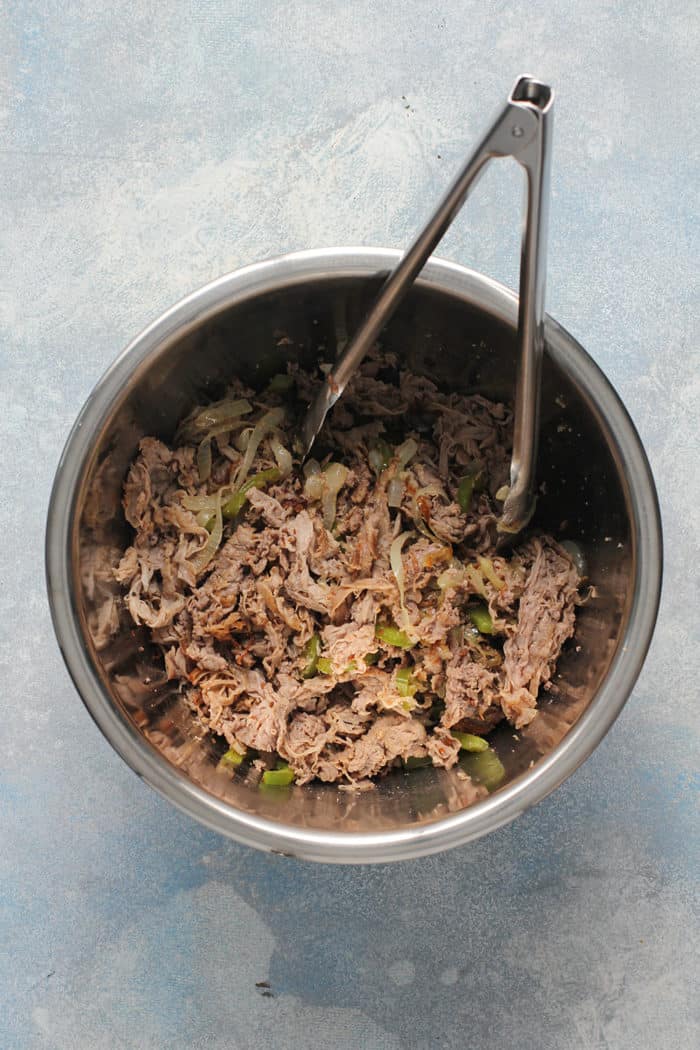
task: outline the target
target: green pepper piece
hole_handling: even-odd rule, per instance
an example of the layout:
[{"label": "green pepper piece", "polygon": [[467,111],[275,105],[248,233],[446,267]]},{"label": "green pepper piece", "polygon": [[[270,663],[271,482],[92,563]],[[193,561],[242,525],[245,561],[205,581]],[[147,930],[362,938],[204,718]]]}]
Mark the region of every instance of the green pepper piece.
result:
[{"label": "green pepper piece", "polygon": [[236,768],[240,766],[245,758],[245,754],[240,753],[234,749],[229,749],[220,759],[219,765],[226,768]]},{"label": "green pepper piece", "polygon": [[392,625],[378,625],[375,629],[375,636],[387,644],[404,649],[411,649],[415,644],[409,636],[403,631]]},{"label": "green pepper piece", "polygon": [[273,786],[282,787],[290,785],[294,782],[294,771],[287,765],[278,764],[278,769],[264,771],[262,778],[262,783],[268,786]]},{"label": "green pepper piece", "polygon": [[316,665],[319,672],[325,675],[331,675],[333,672],[333,668],[331,660],[325,657],[318,657]]},{"label": "green pepper piece", "polygon": [[247,493],[251,488],[262,489],[268,484],[280,479],[280,468],[274,467],[257,473],[243,484],[239,490],[232,495],[222,507],[222,514],[225,519],[231,519],[237,516],[247,501]]},{"label": "green pepper piece", "polygon": [[470,621],[477,629],[482,634],[490,635],[494,633],[494,628],[492,619],[488,610],[485,605],[480,604],[471,607],[467,610]]},{"label": "green pepper piece", "polygon": [[489,746],[487,741],[482,737],[472,734],[460,732],[452,729],[451,733],[460,743],[461,749],[468,752],[479,753],[488,750]]},{"label": "green pepper piece", "polygon": [[471,778],[484,785],[490,793],[501,783],[505,776],[505,769],[498,756],[493,749],[489,748],[479,753],[469,753],[460,759],[460,764]]},{"label": "green pepper piece", "polygon": [[357,664],[355,660],[351,660],[346,667],[343,674],[349,674],[355,672],[357,669]]},{"label": "green pepper piece", "polygon": [[464,513],[468,512],[471,506],[475,483],[475,477],[472,473],[462,477],[459,482],[457,494],[457,500],[461,509]]},{"label": "green pepper piece", "polygon": [[417,683],[413,681],[411,670],[410,668],[399,668],[396,672],[395,678],[398,694],[404,697],[413,697],[417,691],[418,687]]},{"label": "green pepper piece", "polygon": [[319,635],[315,634],[308,640],[304,650],[305,665],[302,671],[302,677],[307,680],[316,674],[321,645]]},{"label": "green pepper piece", "polygon": [[372,666],[377,664],[379,660],[380,656],[380,651],[369,653],[364,657],[365,664],[368,666]]}]

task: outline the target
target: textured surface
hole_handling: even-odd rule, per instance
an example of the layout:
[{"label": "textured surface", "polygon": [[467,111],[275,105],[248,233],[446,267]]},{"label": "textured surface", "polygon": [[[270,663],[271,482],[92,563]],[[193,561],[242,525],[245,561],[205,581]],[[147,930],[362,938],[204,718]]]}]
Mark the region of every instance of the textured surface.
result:
[{"label": "textured surface", "polygon": [[[0,805],[0,1045],[5,1050],[216,1048],[429,1048],[691,1048],[698,1039],[697,995],[691,996],[697,829],[698,520],[697,169],[698,18],[681,5],[558,0],[550,5],[484,3],[174,0],[164,2],[9,0],[0,9],[0,297],[3,481],[0,490],[0,657],[3,715]],[[621,718],[598,751],[561,790],[514,825],[452,854],[399,866],[358,869],[323,868],[259,854],[219,839],[178,814],[136,779],[97,733],[68,680],[50,629],[42,572],[43,528],[51,478],[70,425],[96,378],[133,334],[186,291],[242,263],[296,248],[344,243],[402,245],[516,74],[526,70],[551,80],[559,90],[554,166],[548,308],[581,340],[615,383],[640,430],[658,480],[666,534],[666,582],[660,622],[646,668]],[[440,253],[513,283],[517,272],[518,173],[505,165],[490,171]]]}]

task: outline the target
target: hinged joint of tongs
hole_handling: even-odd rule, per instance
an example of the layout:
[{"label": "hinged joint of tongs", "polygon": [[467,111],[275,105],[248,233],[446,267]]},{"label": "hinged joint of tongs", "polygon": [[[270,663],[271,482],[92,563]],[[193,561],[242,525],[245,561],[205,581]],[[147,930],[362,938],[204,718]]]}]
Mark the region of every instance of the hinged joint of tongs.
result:
[{"label": "hinged joint of tongs", "polygon": [[341,395],[345,387],[459,211],[489,160],[499,157],[513,157],[526,171],[526,214],[521,247],[518,323],[518,360],[514,406],[514,430],[509,489],[498,526],[502,533],[517,533],[527,524],[534,508],[534,475],[538,436],[540,376],[544,344],[544,307],[545,263],[553,92],[548,86],[529,76],[520,76],[516,82],[504,107],[499,111],[473,153],[414,242],[386,280],[367,317],[329,373],[304,422],[301,442],[307,455],[328,411]]}]

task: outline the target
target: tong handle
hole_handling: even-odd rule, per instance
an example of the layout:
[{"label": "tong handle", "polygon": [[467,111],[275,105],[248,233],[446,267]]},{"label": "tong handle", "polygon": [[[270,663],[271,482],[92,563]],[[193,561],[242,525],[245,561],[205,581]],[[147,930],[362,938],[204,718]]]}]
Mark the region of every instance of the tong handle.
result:
[{"label": "tong handle", "polygon": [[519,361],[516,381],[514,441],[509,494],[505,501],[501,528],[507,532],[519,531],[530,517],[533,504],[532,493],[537,441],[539,379],[543,346],[545,252],[550,144],[550,128],[553,93],[549,87],[529,76],[521,76],[475,149],[419,234],[388,277],[362,324],[333,367],[306,416],[301,435],[304,452],[307,456],[328,412],[339,397],[467,199],[488,161],[497,157],[513,156],[525,169],[527,176],[527,214],[521,249],[520,295],[518,330]]},{"label": "tong handle", "polygon": [[536,125],[535,133],[514,156],[526,172],[526,215],[521,244],[516,384],[514,402],[514,430],[509,489],[498,526],[501,533],[517,533],[529,523],[535,506],[534,483],[539,431],[541,372],[544,349],[544,309],[546,266],[546,247],[548,223],[553,93],[549,87],[531,77],[523,76],[515,84],[508,103],[521,108],[527,105]]}]

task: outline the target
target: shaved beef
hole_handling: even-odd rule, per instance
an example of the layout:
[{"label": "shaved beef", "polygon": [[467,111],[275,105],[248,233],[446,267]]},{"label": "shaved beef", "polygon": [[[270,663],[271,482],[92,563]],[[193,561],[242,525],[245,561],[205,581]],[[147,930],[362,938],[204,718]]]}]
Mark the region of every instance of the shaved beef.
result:
[{"label": "shaved beef", "polygon": [[324,649],[335,668],[343,669],[352,663],[357,663],[375,649],[375,631],[372,625],[358,627],[355,623],[347,623],[339,626],[328,625],[323,630],[321,635]]},{"label": "shaved beef", "polygon": [[519,606],[516,631],[504,644],[504,689],[501,702],[506,715],[517,728],[527,725],[534,716],[540,686],[550,680],[563,644],[573,634],[575,608],[579,582],[578,574],[569,555],[550,538],[532,539],[524,553],[524,561],[531,564]]},{"label": "shaved beef", "polygon": [[445,710],[442,719],[443,725],[449,728],[456,725],[466,718],[479,718],[499,700],[498,676],[474,660],[472,652],[468,649],[461,649],[452,656],[446,667]]},{"label": "shaved beef", "polygon": [[310,574],[308,562],[311,545],[314,537],[313,522],[306,511],[301,511],[290,524],[295,542],[294,557],[283,586],[288,596],[294,601],[306,608],[323,613],[327,612],[328,604],[328,590],[313,580]]},{"label": "shaved beef", "polygon": [[[133,531],[132,543],[114,563],[88,565],[84,582],[97,607],[90,624],[97,644],[106,645],[125,613],[150,629],[151,641],[162,650],[165,678],[178,684],[195,717],[263,772],[277,756],[289,764],[299,785],[315,779],[360,789],[407,758],[429,759],[435,767],[453,768],[461,747],[452,730],[486,734],[504,717],[519,728],[535,717],[540,688],[550,683],[562,646],[573,631],[579,579],[568,555],[550,538],[535,535],[508,559],[496,555],[497,490],[508,478],[511,431],[510,410],[483,397],[441,392],[431,380],[399,369],[395,354],[370,354],[330,416],[318,447],[346,467],[332,529],[300,471],[258,488],[277,463],[270,438],[262,438],[245,479],[237,478],[243,460],[238,431],[213,435],[211,471],[203,482],[198,471],[198,447],[205,433],[174,449],[153,438],[144,438],[124,483],[122,510]],[[482,471],[486,484],[475,493],[466,512],[456,500],[462,475]],[[469,607],[487,604],[494,634],[484,639],[469,626]],[[321,380],[290,364],[301,405],[311,399]],[[244,425],[253,427],[267,409],[237,381],[226,396],[246,397],[254,406]],[[207,564],[199,564],[216,526],[216,507],[224,507],[221,543]],[[290,412],[276,436],[290,447],[294,407],[272,392],[270,402]],[[401,471],[395,449],[410,437],[412,455]],[[230,498],[255,476],[237,513],[232,515]],[[179,434],[195,434],[196,408]],[[391,543],[402,534],[400,565]],[[115,580],[124,589],[123,603],[114,594]]]},{"label": "shaved beef", "polygon": [[356,778],[363,778],[374,776],[383,768],[397,758],[424,757],[426,753],[426,730],[420,722],[391,714],[379,716],[368,731],[355,743],[339,754],[337,758],[339,769],[345,769]]},{"label": "shaved beef", "polygon": [[256,515],[262,518],[266,525],[278,527],[284,523],[288,513],[275,497],[255,488],[251,488],[247,494],[248,501]]}]

